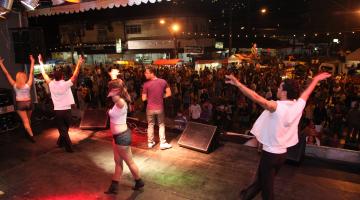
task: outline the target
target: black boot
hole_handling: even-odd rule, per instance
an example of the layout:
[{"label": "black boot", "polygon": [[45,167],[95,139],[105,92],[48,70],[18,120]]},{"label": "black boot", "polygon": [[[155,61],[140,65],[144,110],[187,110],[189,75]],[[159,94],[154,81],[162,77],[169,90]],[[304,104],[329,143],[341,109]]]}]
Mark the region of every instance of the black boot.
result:
[{"label": "black boot", "polygon": [[137,180],[135,180],[135,184],[133,188],[131,189],[135,190],[138,190],[143,187],[144,187],[145,184],[141,178]]},{"label": "black boot", "polygon": [[64,144],[61,136],[60,135],[57,141],[57,143],[56,143],[59,148],[64,147]]},{"label": "black boot", "polygon": [[33,143],[37,143],[36,142],[34,138],[34,136],[29,136],[29,140]]},{"label": "black boot", "polygon": [[29,134],[25,134],[25,136],[30,142],[35,143],[36,143],[35,138],[34,140],[34,136],[30,136]]},{"label": "black boot", "polygon": [[106,194],[117,194],[119,186],[118,183],[118,181],[115,181],[113,179],[107,191],[103,192]]}]

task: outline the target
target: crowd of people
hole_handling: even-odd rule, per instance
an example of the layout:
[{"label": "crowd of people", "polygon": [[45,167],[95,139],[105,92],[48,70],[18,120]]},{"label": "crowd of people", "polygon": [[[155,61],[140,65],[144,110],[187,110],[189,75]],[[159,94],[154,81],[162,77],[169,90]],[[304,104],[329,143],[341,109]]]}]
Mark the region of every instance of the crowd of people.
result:
[{"label": "crowd of people", "polygon": [[[220,130],[227,131],[244,132],[250,128],[262,110],[259,106],[250,101],[232,86],[224,83],[225,75],[231,73],[250,88],[269,100],[276,100],[276,94],[279,83],[285,75],[297,77],[302,85],[306,85],[317,71],[310,69],[301,74],[288,73],[286,69],[275,65],[263,68],[249,64],[245,64],[240,67],[231,66],[211,70],[207,68],[201,71],[195,71],[193,67],[186,65],[174,67],[166,66],[159,66],[156,71],[157,76],[166,80],[172,92],[172,96],[165,99],[165,115],[170,118],[194,121],[216,125]],[[347,75],[343,74],[334,77],[323,82],[314,92],[307,103],[301,123],[302,127],[306,127],[307,141],[316,145],[321,145],[344,148],[357,149],[360,141],[358,124],[359,118],[359,101],[358,88]],[[146,110],[146,102],[141,101],[142,87],[146,80],[144,75],[145,67],[125,68],[114,65],[100,65],[92,67],[85,68],[80,72],[78,84],[73,90],[77,104],[80,109],[103,107],[107,106],[106,96],[107,92],[107,83],[110,79],[109,72],[114,68],[119,70],[119,78],[124,81],[132,100],[130,111],[138,112]]]},{"label": "crowd of people", "polygon": [[[269,100],[276,100],[276,94],[278,86],[284,76],[290,76],[297,77],[301,85],[306,85],[312,78],[313,74],[318,73],[316,68],[303,70],[299,73],[295,71],[291,73],[286,68],[276,64],[271,64],[266,68],[261,68],[257,65],[245,63],[240,67],[232,65],[217,69],[206,68],[198,72],[191,65],[173,66],[159,66],[155,72],[158,77],[166,80],[173,96],[165,99],[165,113],[166,117],[172,118],[176,121],[194,121],[216,125],[221,131],[247,132],[263,109],[252,102],[232,86],[224,83],[226,74],[232,74],[257,93]],[[302,130],[308,135],[307,142],[312,144],[351,149],[355,150],[359,149],[360,137],[358,121],[359,121],[359,88],[348,75],[341,74],[325,81],[314,91],[307,104],[301,122]],[[145,67],[134,67],[124,68],[118,65],[99,65],[84,67],[80,72],[77,84],[72,89],[79,110],[90,108],[109,107],[106,96],[108,91],[107,84],[111,78],[108,73],[113,69],[119,69],[118,78],[124,81],[132,101],[129,107],[130,115],[134,112],[146,112],[146,103],[141,100],[143,86],[146,81],[144,74]],[[49,99],[49,90],[46,85],[41,83],[37,84],[39,101],[51,103]],[[65,79],[72,75],[72,70],[64,70]]]}]

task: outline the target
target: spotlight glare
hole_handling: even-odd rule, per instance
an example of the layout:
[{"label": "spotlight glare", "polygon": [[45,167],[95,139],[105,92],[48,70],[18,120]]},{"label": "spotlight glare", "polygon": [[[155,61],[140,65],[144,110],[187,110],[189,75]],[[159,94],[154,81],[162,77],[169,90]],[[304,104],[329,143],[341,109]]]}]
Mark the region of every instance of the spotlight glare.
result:
[{"label": "spotlight glare", "polygon": [[31,10],[35,10],[37,6],[38,8],[39,4],[39,0],[21,0],[20,2],[23,4],[26,9]]}]

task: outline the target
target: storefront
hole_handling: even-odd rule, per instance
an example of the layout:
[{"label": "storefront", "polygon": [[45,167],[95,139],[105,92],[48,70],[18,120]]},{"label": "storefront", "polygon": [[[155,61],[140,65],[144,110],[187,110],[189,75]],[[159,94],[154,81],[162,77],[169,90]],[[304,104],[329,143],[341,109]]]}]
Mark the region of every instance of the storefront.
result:
[{"label": "storefront", "polygon": [[221,68],[223,63],[223,61],[221,60],[199,60],[195,62],[195,70],[197,71],[201,71],[205,69],[206,68],[210,70],[214,70],[214,69],[216,70]]},{"label": "storefront", "polygon": [[157,59],[159,60],[155,60],[153,63],[153,65],[162,66],[175,67],[181,65],[183,61],[180,59]]}]

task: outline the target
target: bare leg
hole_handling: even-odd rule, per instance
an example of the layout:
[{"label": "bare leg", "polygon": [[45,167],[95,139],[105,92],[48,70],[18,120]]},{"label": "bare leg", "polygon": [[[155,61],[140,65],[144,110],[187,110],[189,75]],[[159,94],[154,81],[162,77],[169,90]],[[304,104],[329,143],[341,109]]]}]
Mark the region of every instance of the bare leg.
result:
[{"label": "bare leg", "polygon": [[32,110],[27,110],[29,111],[26,111],[28,119],[29,119],[30,124],[31,126],[31,122]]},{"label": "bare leg", "polygon": [[29,135],[29,136],[33,137],[33,133],[30,125],[30,121],[28,117],[28,115],[26,111],[23,111],[17,110],[17,112],[21,119],[25,128],[25,129]]},{"label": "bare leg", "polygon": [[140,178],[140,176],[138,167],[134,161],[132,157],[131,147],[129,146],[123,146],[117,145],[117,148],[121,158],[123,159],[128,166],[131,173],[135,180],[141,179]]},{"label": "bare leg", "polygon": [[114,174],[112,179],[116,181],[119,181],[123,172],[123,159],[120,154],[120,149],[119,151],[118,145],[117,145],[113,142],[114,159],[115,163],[115,169]]}]

